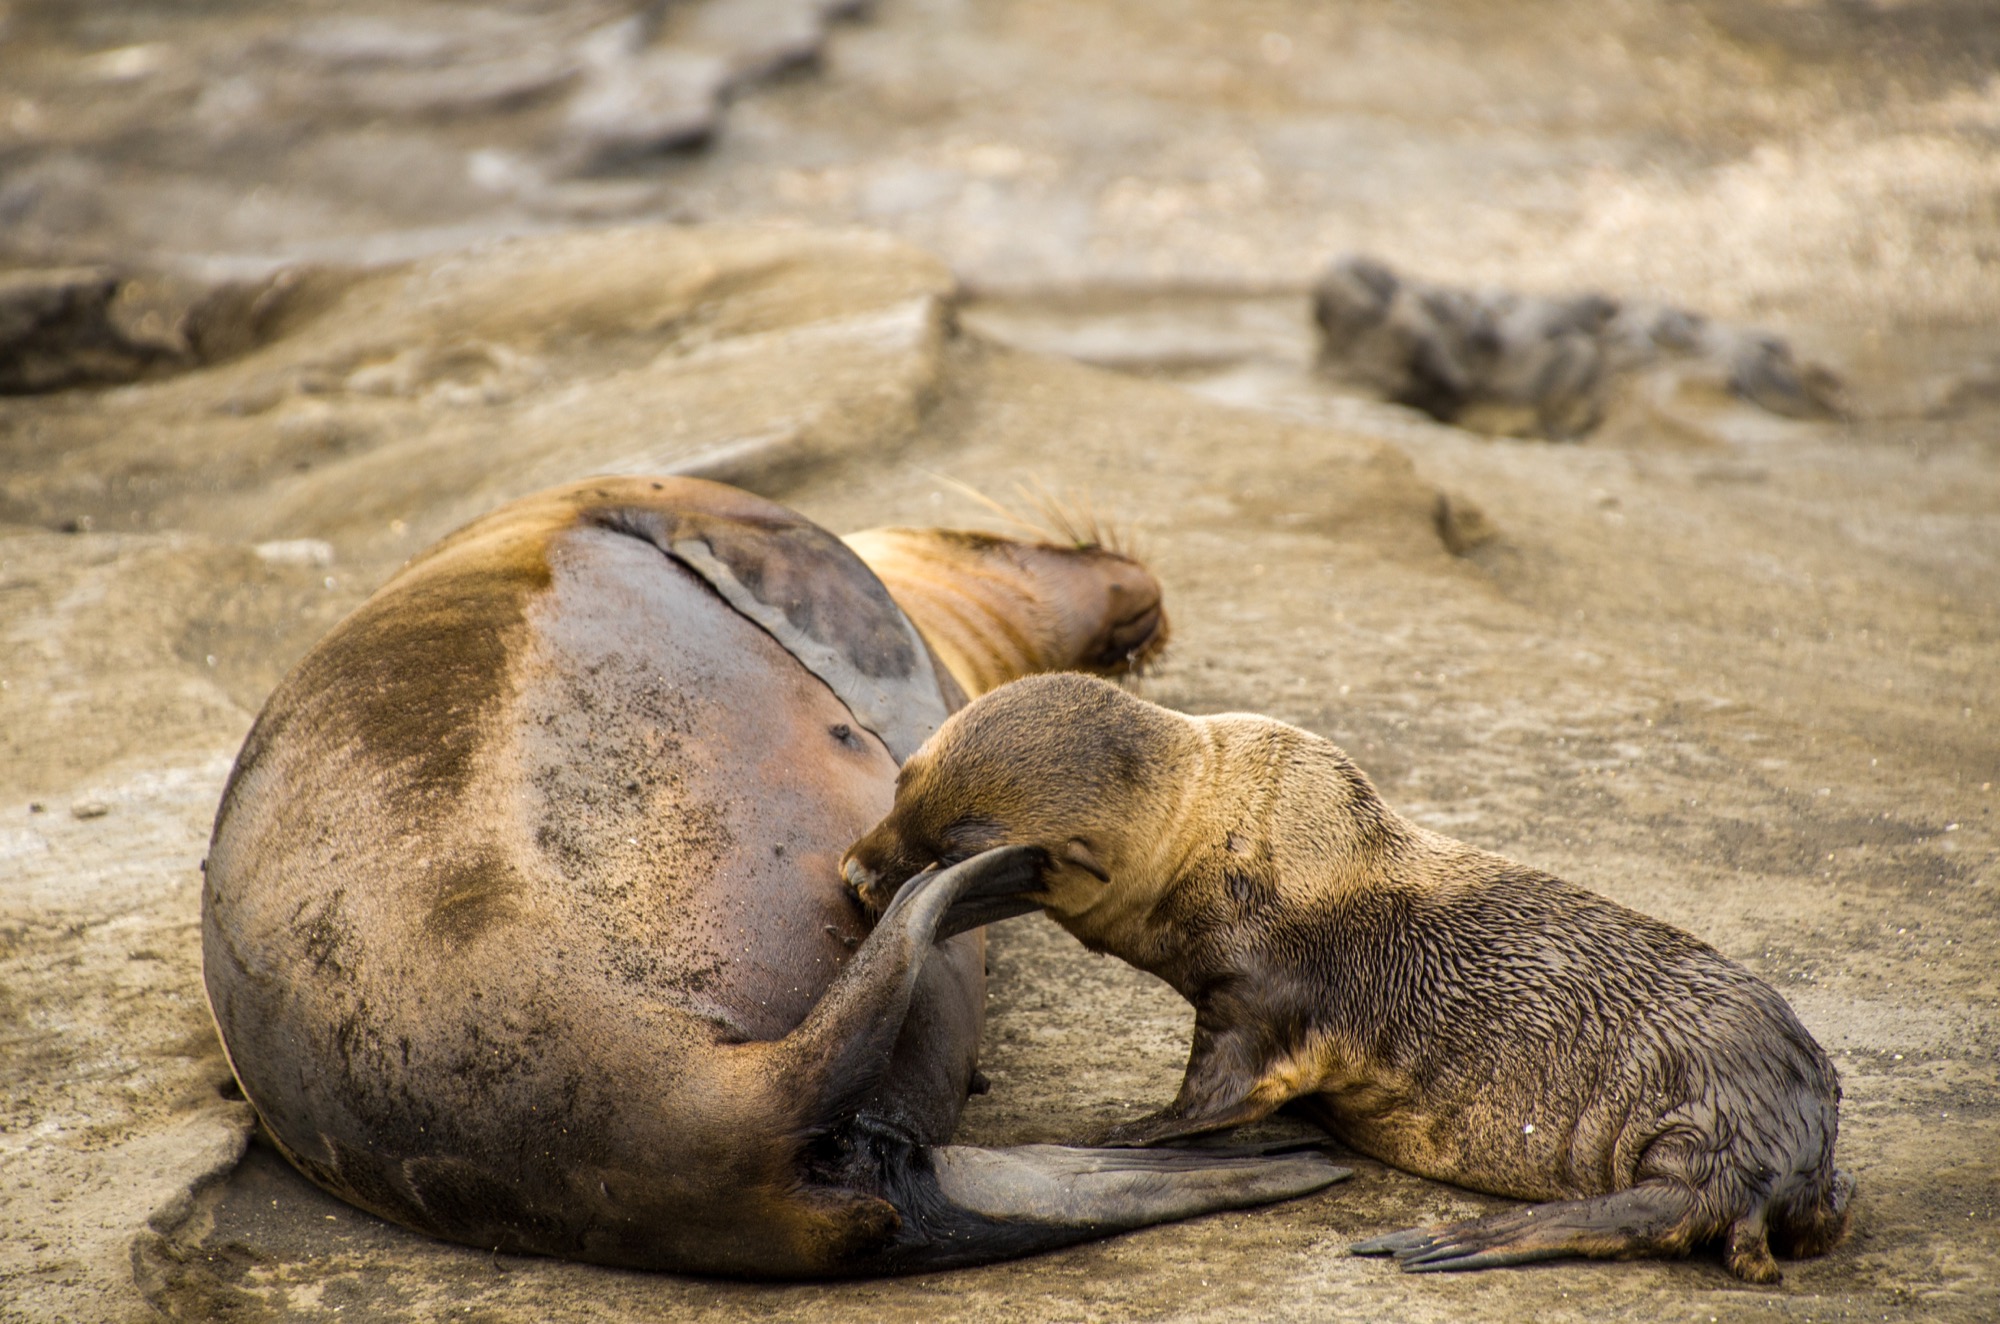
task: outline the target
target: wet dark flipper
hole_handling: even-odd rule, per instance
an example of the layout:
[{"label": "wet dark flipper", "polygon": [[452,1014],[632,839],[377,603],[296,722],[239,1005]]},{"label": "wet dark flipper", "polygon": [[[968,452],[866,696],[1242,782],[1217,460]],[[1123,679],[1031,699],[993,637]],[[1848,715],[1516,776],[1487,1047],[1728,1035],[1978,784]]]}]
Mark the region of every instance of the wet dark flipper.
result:
[{"label": "wet dark flipper", "polygon": [[1382,1235],[1364,1241],[1353,1243],[1349,1246],[1350,1254],[1361,1256],[1395,1255],[1426,1245],[1446,1230],[1442,1228],[1420,1227]]},{"label": "wet dark flipper", "polygon": [[859,724],[876,735],[899,764],[908,758],[951,711],[923,638],[871,570],[839,539],[794,513],[730,489],[676,484],[666,497],[647,500],[639,493],[598,489],[595,499],[584,495],[577,520],[650,543],[703,580],[738,613],[768,633],[843,702]]},{"label": "wet dark flipper", "polygon": [[1109,1128],[1097,1142],[1105,1147],[1137,1147],[1181,1143],[1260,1121],[1306,1089],[1297,1073],[1272,1054],[1272,1043],[1250,1028],[1263,1022],[1239,1009],[1204,999],[1196,1002],[1196,1019],[1188,1066],[1175,1100],[1159,1112]]},{"label": "wet dark flipper", "polygon": [[1177,1141],[1157,1152],[1191,1152],[1210,1157],[1256,1157],[1305,1152],[1326,1152],[1338,1143],[1325,1134],[1296,1136],[1258,1141],[1243,1141],[1224,1134],[1217,1133]]},{"label": "wet dark flipper", "polygon": [[1140,1147],[1162,1145],[1186,1146],[1235,1127],[1255,1122],[1268,1115],[1270,1108],[1261,1100],[1246,1098],[1234,1102],[1230,1107],[1194,1115],[1181,1114],[1174,1107],[1108,1128],[1098,1137],[1097,1142],[1102,1147]]},{"label": "wet dark flipper", "polygon": [[1730,1273],[1741,1281],[1762,1284],[1773,1284],[1781,1281],[1782,1275],[1770,1248],[1765,1207],[1761,1205],[1729,1226],[1725,1239],[1725,1262]]},{"label": "wet dark flipper", "polygon": [[1172,1150],[1111,1150],[1033,1145],[1004,1149],[912,1146],[886,1166],[887,1197],[904,1220],[896,1238],[865,1271],[902,1273],[976,1264],[1054,1249],[1130,1229],[1307,1195],[1352,1175],[1315,1152],[1268,1157],[1240,1157]]},{"label": "wet dark flipper", "polygon": [[1693,1194],[1679,1182],[1654,1181],[1603,1196],[1537,1205],[1433,1229],[1412,1229],[1357,1243],[1349,1248],[1356,1255],[1390,1254],[1406,1272],[1427,1272],[1469,1270],[1569,1257],[1622,1258],[1684,1251],[1688,1244],[1688,1221],[1697,1206]]},{"label": "wet dark flipper", "polygon": [[1010,855],[1005,862],[983,870],[958,888],[956,896],[937,928],[935,940],[940,942],[964,932],[1040,909],[1040,902],[1028,898],[1040,892],[1047,856],[1037,848],[1011,848],[1016,851],[1027,850],[1026,856]]},{"label": "wet dark flipper", "polygon": [[836,1123],[875,1088],[889,1064],[924,963],[956,905],[969,894],[976,905],[984,898],[1012,895],[1037,885],[1044,856],[1032,847],[1002,847],[948,868],[919,874],[898,892],[874,927],[798,1029],[768,1048],[779,1057],[776,1078],[791,1083],[801,1131],[815,1131]]},{"label": "wet dark flipper", "polygon": [[1786,1193],[1789,1197],[1775,1200],[1769,1216],[1770,1238],[1777,1252],[1796,1258],[1808,1258],[1822,1255],[1840,1242],[1846,1234],[1851,1215],[1851,1201],[1855,1185],[1853,1177],[1835,1169],[1803,1188]]},{"label": "wet dark flipper", "polygon": [[965,932],[1042,909],[1040,903],[1015,897],[1004,897],[963,904],[952,909],[939,929],[937,940],[941,941]]}]

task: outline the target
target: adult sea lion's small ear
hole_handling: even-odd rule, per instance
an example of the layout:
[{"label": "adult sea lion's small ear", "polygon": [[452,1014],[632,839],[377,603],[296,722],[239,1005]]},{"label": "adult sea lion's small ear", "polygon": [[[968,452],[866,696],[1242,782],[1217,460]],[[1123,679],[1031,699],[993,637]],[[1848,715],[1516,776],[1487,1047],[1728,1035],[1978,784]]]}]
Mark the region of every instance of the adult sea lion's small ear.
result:
[{"label": "adult sea lion's small ear", "polygon": [[1086,843],[1081,838],[1072,838],[1066,844],[1061,853],[1063,858],[1090,873],[1101,881],[1107,883],[1111,880],[1108,871],[1099,861]]}]

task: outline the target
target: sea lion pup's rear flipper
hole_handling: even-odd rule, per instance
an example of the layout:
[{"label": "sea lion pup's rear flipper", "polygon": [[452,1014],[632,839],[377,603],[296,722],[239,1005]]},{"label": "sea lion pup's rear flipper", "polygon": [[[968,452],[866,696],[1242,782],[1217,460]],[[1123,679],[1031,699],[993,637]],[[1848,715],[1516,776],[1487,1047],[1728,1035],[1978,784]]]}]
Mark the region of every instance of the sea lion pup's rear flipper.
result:
[{"label": "sea lion pup's rear flipper", "polygon": [[923,1145],[864,1108],[888,1067],[924,960],[935,941],[1039,886],[1044,857],[1035,847],[1003,847],[915,877],[896,894],[873,931],[799,1028],[768,1048],[770,1076],[797,1105],[797,1122],[817,1184],[799,1192],[801,1212],[814,1211],[851,1233],[858,1215],[884,1200],[896,1213],[871,1253],[854,1246],[842,1261],[815,1266],[820,1272],[891,1273],[977,1264],[1047,1250],[1136,1227],[1308,1194],[1351,1174],[1317,1153],[1256,1157],[1177,1151],[1096,1150],[1040,1145],[998,1150]]},{"label": "sea lion pup's rear flipper", "polygon": [[1691,1225],[1699,1204],[1694,1192],[1677,1180],[1653,1180],[1608,1195],[1541,1204],[1442,1227],[1411,1229],[1351,1245],[1350,1252],[1359,1255],[1391,1254],[1406,1272],[1471,1270],[1567,1257],[1620,1258],[1685,1252],[1693,1241]]}]

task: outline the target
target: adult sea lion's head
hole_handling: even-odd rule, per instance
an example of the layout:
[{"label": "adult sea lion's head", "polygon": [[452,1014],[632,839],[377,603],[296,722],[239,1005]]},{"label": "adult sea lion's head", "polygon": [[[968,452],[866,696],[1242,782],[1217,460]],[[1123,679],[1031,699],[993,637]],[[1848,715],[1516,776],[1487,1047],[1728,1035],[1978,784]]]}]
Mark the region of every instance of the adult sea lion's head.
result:
[{"label": "adult sea lion's head", "polygon": [[970,697],[977,696],[1019,677],[1041,671],[1068,670],[1118,677],[1139,674],[1164,651],[1170,632],[1159,581],[1137,559],[1096,538],[1034,540],[952,529],[883,528],[850,535],[844,540],[882,580]]}]

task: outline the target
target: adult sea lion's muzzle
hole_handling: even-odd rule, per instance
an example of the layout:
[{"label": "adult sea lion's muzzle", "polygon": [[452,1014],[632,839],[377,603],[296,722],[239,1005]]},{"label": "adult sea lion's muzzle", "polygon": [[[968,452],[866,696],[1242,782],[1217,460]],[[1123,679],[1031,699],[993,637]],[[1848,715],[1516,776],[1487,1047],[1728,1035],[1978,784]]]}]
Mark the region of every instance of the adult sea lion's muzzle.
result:
[{"label": "adult sea lion's muzzle", "polygon": [[1111,625],[1106,633],[1103,644],[1093,659],[1098,666],[1109,669],[1140,670],[1164,647],[1166,628],[1165,612],[1156,599],[1152,604]]}]

